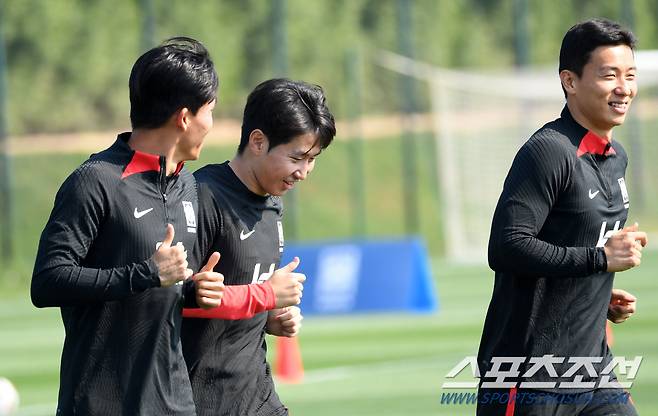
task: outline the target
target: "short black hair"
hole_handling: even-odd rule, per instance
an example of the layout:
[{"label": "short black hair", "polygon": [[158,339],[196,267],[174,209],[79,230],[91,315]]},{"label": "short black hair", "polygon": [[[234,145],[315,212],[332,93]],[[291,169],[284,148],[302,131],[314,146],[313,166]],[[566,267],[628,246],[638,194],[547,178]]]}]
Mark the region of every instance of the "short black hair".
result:
[{"label": "short black hair", "polygon": [[218,85],[218,77],[208,51],[199,41],[185,37],[175,37],[167,40],[160,45],[148,51],[137,59],[130,74],[129,85],[131,109],[130,114],[132,128],[159,128],[178,110],[186,107],[194,114],[204,105],[215,99]]},{"label": "short black hair", "polygon": [[630,31],[621,27],[621,25],[613,21],[602,18],[595,18],[577,24],[570,28],[565,35],[561,45],[559,61],[559,72],[566,70],[574,72],[578,77],[582,76],[584,66],[589,62],[592,51],[601,46],[607,46],[626,45],[633,50],[637,41],[634,34]]},{"label": "short black hair", "polygon": [[336,134],[334,117],[327,105],[323,90],[320,86],[282,78],[266,80],[258,85],[249,95],[244,111],[240,143],[238,149],[238,154],[242,154],[248,143],[251,132],[256,129],[260,129],[267,137],[269,142],[269,150],[281,144],[288,143],[298,136],[304,134],[311,133],[315,134],[321,149],[328,147]]}]

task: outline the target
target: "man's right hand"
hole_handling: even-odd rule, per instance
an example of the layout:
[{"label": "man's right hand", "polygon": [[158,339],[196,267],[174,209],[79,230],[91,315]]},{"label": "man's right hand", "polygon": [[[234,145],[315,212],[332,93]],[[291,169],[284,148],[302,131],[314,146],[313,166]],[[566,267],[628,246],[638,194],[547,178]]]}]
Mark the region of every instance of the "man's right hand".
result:
[{"label": "man's right hand", "polygon": [[220,306],[224,293],[225,287],[223,283],[225,277],[220,273],[213,271],[220,258],[220,252],[213,252],[209,258],[207,264],[196,274],[192,277],[195,283],[196,300],[199,307],[206,309],[214,308]]},{"label": "man's right hand", "polygon": [[301,273],[293,273],[301,261],[296,256],[288,265],[276,270],[268,280],[272,287],[276,298],[276,308],[280,308],[297,305],[301,302],[303,287],[303,283],[306,279],[305,275]]},{"label": "man's right hand", "polygon": [[174,228],[171,224],[167,224],[167,228],[165,238],[160,246],[153,255],[152,258],[158,269],[161,287],[168,287],[173,285],[180,281],[185,280],[193,274],[192,270],[188,268],[187,255],[183,245],[172,246],[174,238]]},{"label": "man's right hand", "polygon": [[607,272],[619,272],[641,265],[642,250],[648,241],[646,233],[639,231],[639,225],[636,223],[631,226],[626,227],[613,235],[609,238],[604,247],[607,260]]}]

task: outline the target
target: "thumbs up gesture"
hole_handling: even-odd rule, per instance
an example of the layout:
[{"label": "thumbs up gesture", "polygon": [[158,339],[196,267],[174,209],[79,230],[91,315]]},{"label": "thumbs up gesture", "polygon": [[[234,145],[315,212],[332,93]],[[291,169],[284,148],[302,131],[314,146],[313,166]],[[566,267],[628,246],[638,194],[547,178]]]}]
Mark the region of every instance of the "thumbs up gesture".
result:
[{"label": "thumbs up gesture", "polygon": [[639,230],[639,225],[635,222],[632,226],[628,226],[611,236],[605,244],[604,249],[607,260],[607,271],[612,272],[617,272],[626,270],[640,265],[643,248],[648,244],[647,234]]},{"label": "thumbs up gesture", "polygon": [[196,274],[193,277],[195,284],[196,296],[196,300],[199,307],[206,309],[214,308],[220,305],[224,292],[224,276],[220,273],[214,272],[213,270],[220,258],[219,252],[213,252],[205,266]]},{"label": "thumbs up gesture", "polygon": [[174,228],[171,224],[167,224],[166,234],[162,243],[153,254],[152,259],[155,263],[158,269],[161,287],[170,287],[178,282],[186,279],[192,275],[192,270],[188,268],[187,255],[183,245],[179,243],[178,245],[172,246],[174,238]]},{"label": "thumbs up gesture", "polygon": [[274,272],[268,281],[272,286],[276,300],[276,308],[280,308],[297,305],[301,302],[303,287],[303,283],[307,277],[303,274],[294,272],[300,262],[299,258],[295,257],[290,263]]}]

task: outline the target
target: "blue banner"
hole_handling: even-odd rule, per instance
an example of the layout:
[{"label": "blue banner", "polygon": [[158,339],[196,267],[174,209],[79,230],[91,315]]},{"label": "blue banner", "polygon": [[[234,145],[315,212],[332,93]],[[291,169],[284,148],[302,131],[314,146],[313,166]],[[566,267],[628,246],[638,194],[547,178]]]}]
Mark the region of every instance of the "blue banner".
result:
[{"label": "blue banner", "polygon": [[404,311],[420,313],[429,313],[437,310],[438,302],[430,270],[426,248],[421,240],[416,238],[410,238],[399,240],[377,241],[336,241],[328,243],[290,244],[286,246],[281,265],[287,264],[296,255],[302,260],[296,271],[306,274],[306,279],[301,306],[304,315],[323,314],[339,314]]}]

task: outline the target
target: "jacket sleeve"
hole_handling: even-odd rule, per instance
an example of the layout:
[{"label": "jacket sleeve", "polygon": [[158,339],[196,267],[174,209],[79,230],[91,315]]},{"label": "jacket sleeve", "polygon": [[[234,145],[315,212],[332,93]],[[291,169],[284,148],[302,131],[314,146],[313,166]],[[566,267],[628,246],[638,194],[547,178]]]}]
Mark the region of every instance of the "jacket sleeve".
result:
[{"label": "jacket sleeve", "polygon": [[197,308],[195,309],[183,309],[183,316],[190,318],[209,318],[231,320],[247,319],[252,317],[259,313],[276,308],[276,298],[272,287],[269,281],[264,282],[266,283],[260,284],[236,285],[226,286],[220,306],[206,310]]},{"label": "jacket sleeve", "polygon": [[119,300],[152,287],[160,286],[157,268],[154,262],[148,259],[141,262],[104,269],[83,267],[84,260],[97,237],[102,226],[107,208],[106,201],[107,196],[103,189],[95,171],[84,164],[68,177],[57,194],[52,212],[41,236],[31,283],[31,296],[33,304],[38,307],[61,306],[74,306],[88,303]]},{"label": "jacket sleeve", "polygon": [[545,221],[561,194],[568,187],[575,161],[575,153],[572,158],[562,147],[547,140],[531,140],[518,151],[507,177],[493,217],[488,253],[490,267],[497,272],[512,273],[519,276],[570,277],[583,277],[599,271],[604,271],[606,267],[605,254],[602,248],[590,247],[562,247],[542,240],[538,237]]}]

